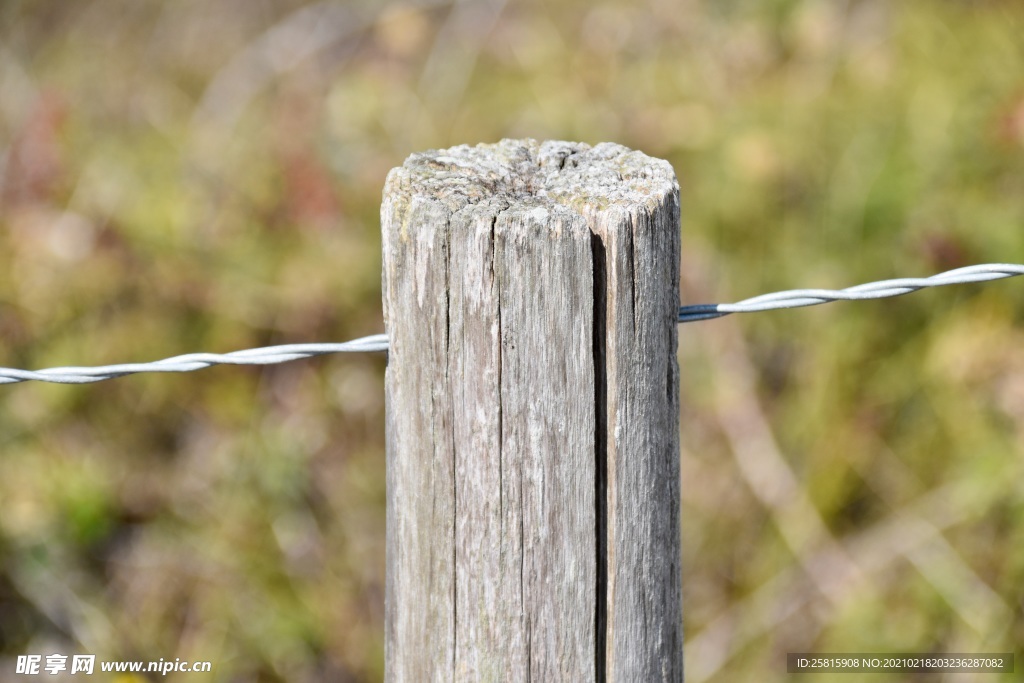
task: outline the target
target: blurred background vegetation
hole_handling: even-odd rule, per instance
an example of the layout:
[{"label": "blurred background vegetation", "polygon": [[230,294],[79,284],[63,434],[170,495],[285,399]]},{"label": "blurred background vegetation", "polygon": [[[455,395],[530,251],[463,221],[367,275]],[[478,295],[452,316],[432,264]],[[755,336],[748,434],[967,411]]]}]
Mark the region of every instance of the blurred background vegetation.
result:
[{"label": "blurred background vegetation", "polygon": [[[535,0],[308,3],[298,0],[3,0],[0,4],[0,365],[25,368],[150,360],[195,350],[226,351],[276,343],[341,340],[381,331],[378,201],[386,172],[414,151],[516,136],[617,142],[672,161],[683,185],[683,299],[688,303],[732,300],[787,287],[836,287],[984,262],[1024,260],[1024,3],[1005,1],[664,0],[548,3]],[[902,299],[733,317],[680,329],[686,671],[690,681],[784,680],[786,651],[1016,652],[1024,665],[1024,283],[1012,281],[923,292]],[[217,681],[370,681],[382,678],[384,550],[383,357],[379,354],[319,359],[266,368],[216,368],[193,374],[140,376],[84,387],[21,385],[0,388],[0,681],[12,680],[17,654],[86,652],[110,659],[212,660]]]}]

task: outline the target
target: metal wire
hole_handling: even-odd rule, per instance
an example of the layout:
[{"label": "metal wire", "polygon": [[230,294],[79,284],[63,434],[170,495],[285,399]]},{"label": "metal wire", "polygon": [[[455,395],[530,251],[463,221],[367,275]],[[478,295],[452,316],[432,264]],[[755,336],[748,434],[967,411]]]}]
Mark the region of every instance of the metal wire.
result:
[{"label": "metal wire", "polygon": [[[0,385],[31,381],[71,384],[91,383],[143,372],[189,372],[221,364],[238,365],[269,365],[333,353],[387,351],[389,347],[387,334],[377,334],[341,343],[292,344],[244,350],[225,354],[196,353],[177,356],[149,363],[124,364],[93,367],[60,367],[34,371],[0,368]],[[926,278],[904,278],[868,283],[840,290],[814,289],[799,289],[766,294],[729,304],[711,304],[682,306],[679,311],[679,322],[691,322],[716,318],[735,313],[810,306],[841,300],[861,300],[898,296],[925,288],[957,284],[979,282],[1024,275],[1024,264],[983,264],[959,268]]]},{"label": "metal wire", "polygon": [[264,365],[280,363],[331,353],[384,351],[388,349],[387,335],[377,334],[342,343],[291,344],[244,350],[225,354],[197,353],[182,355],[150,363],[123,364],[94,367],[60,367],[34,371],[0,368],[0,385],[34,380],[54,383],[75,384],[95,382],[142,372],[189,372],[220,364],[241,365]]},{"label": "metal wire", "polygon": [[839,290],[815,289],[796,289],[761,295],[730,304],[711,304],[684,306],[679,310],[679,322],[691,322],[716,318],[734,313],[751,312],[816,305],[839,300],[864,300],[898,296],[925,288],[957,284],[979,282],[1024,275],[1024,265],[1014,264],[981,264],[956,269],[925,278],[910,278],[894,279],[863,284]]}]

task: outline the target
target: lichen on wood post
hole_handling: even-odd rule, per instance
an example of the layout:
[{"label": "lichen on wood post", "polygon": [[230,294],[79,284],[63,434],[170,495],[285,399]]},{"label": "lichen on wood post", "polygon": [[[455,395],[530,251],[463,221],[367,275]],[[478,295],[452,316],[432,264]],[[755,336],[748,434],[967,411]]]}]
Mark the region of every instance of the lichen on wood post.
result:
[{"label": "lichen on wood post", "polygon": [[390,347],[387,374],[387,498],[386,677],[388,681],[677,681],[682,679],[682,627],[680,585],[677,332],[679,240],[679,190],[671,165],[617,145],[505,140],[499,143],[414,154],[388,176],[382,209],[384,312]]}]

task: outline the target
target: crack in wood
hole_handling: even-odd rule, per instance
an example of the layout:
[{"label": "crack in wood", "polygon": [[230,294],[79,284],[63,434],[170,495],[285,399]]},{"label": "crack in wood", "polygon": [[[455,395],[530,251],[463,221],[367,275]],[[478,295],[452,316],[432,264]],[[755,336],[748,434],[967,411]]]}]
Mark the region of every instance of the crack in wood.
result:
[{"label": "crack in wood", "polygon": [[607,642],[607,577],[608,566],[607,543],[607,477],[607,373],[606,358],[607,296],[606,249],[599,235],[591,233],[591,242],[593,277],[593,336],[592,343],[595,401],[595,468],[594,472],[595,490],[596,583],[595,589],[595,683],[605,683],[606,677]]}]

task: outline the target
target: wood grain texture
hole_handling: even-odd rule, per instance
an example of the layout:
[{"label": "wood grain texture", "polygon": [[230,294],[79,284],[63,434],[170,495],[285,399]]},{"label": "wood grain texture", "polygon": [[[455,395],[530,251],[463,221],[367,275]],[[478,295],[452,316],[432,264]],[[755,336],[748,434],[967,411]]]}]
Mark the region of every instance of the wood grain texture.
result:
[{"label": "wood grain texture", "polygon": [[617,145],[505,140],[495,145],[464,146],[414,155],[388,176],[382,209],[385,325],[391,342],[387,374],[387,487],[386,679],[390,681],[682,681],[682,627],[679,566],[677,294],[679,245],[678,186],[670,165]]}]

